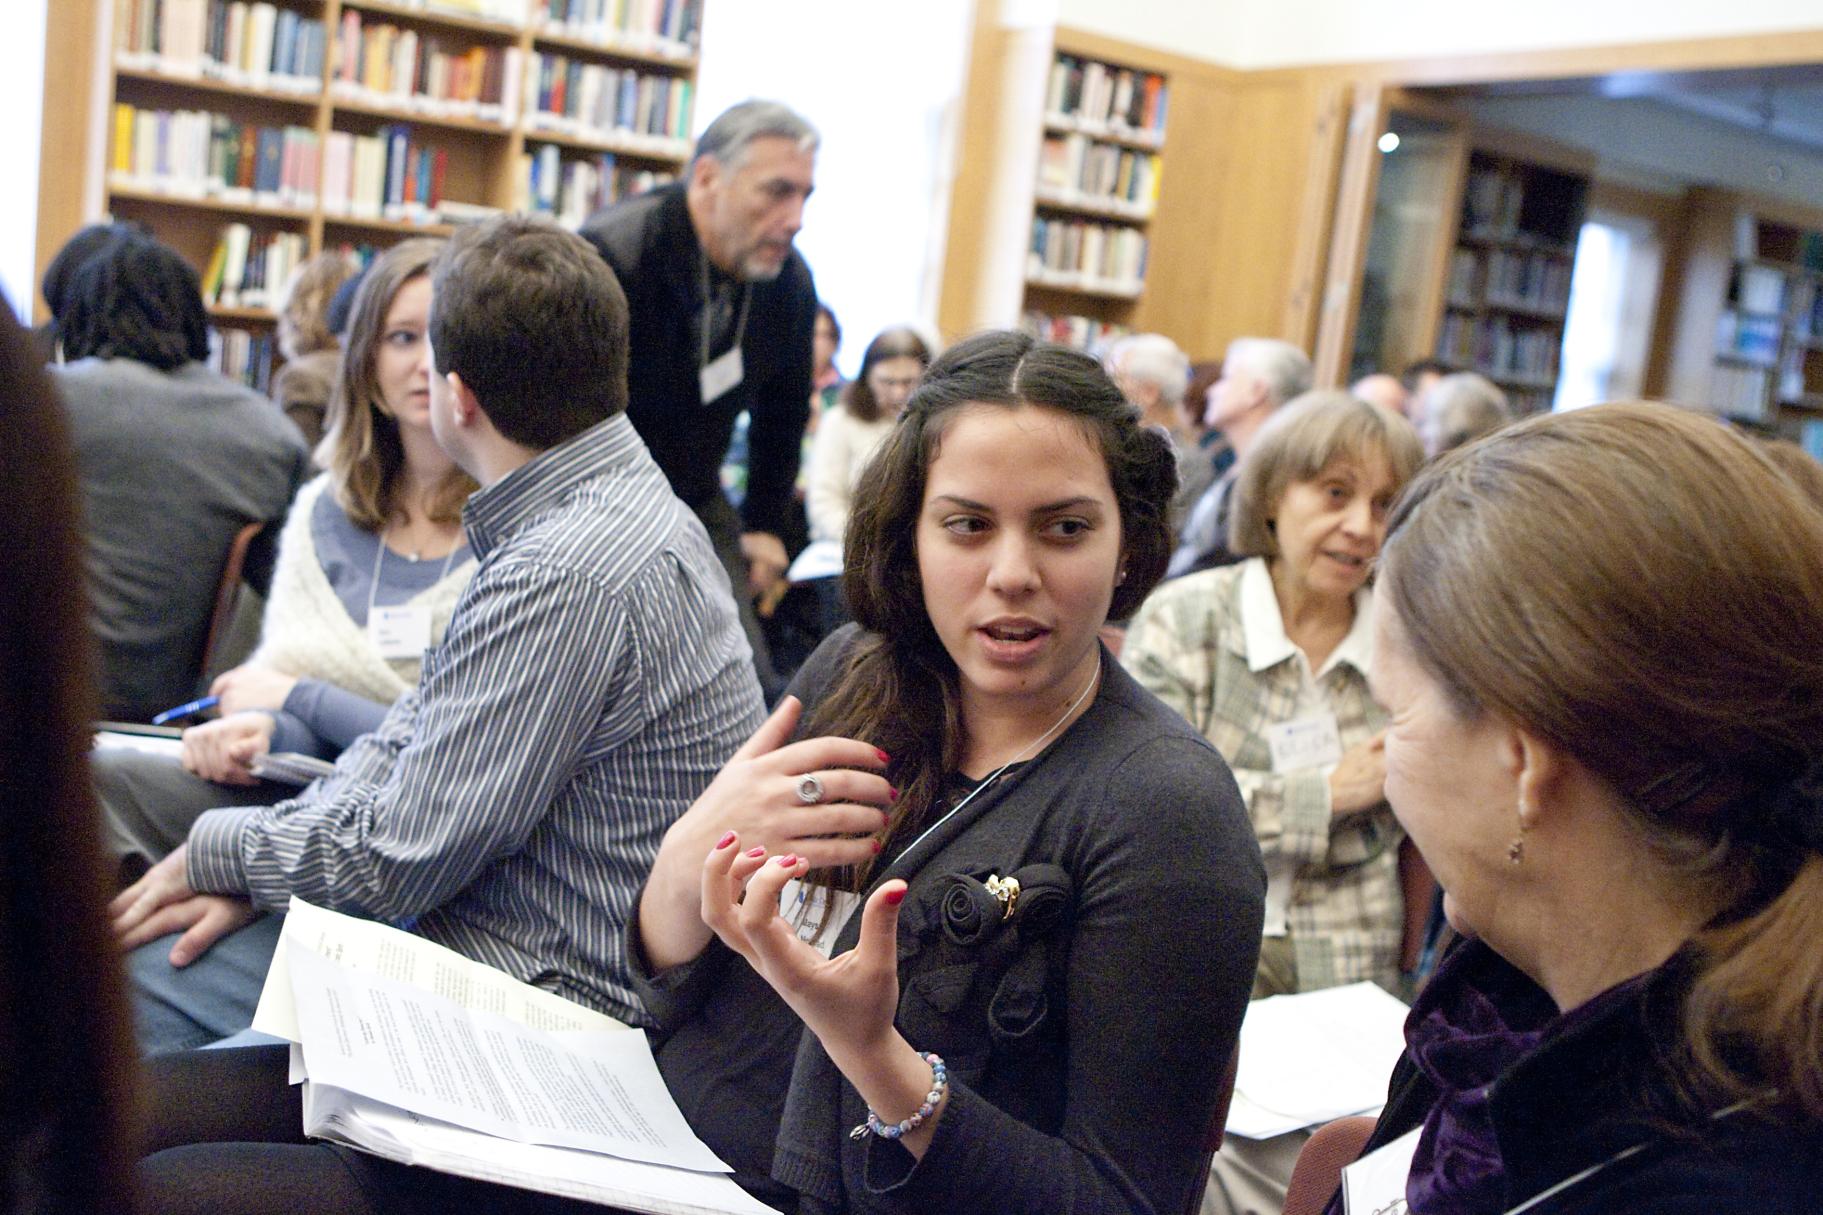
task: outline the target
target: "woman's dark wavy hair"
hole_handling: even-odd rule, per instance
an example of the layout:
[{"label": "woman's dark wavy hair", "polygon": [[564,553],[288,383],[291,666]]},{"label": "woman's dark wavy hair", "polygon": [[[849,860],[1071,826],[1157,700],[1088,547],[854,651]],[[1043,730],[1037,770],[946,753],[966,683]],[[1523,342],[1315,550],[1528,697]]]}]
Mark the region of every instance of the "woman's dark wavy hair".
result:
[{"label": "woman's dark wavy hair", "polygon": [[[936,633],[924,605],[917,549],[917,521],[922,510],[927,474],[948,426],[965,406],[1035,406],[1059,411],[1074,420],[1104,457],[1120,518],[1125,576],[1114,589],[1109,616],[1120,619],[1135,610],[1163,575],[1172,547],[1167,511],[1176,489],[1176,461],[1164,432],[1145,426],[1095,358],[1015,332],[989,331],[958,342],[931,365],[893,431],[860,478],[846,537],[843,589],[854,618],[868,634],[853,650],[842,675],[810,717],[808,735],[837,734],[866,739],[892,756],[886,775],[901,794],[893,810],[888,834],[919,824],[940,800],[946,773],[958,769],[964,752],[957,669]],[[865,867],[851,877],[858,890],[868,878]]]},{"label": "woman's dark wavy hair", "polygon": [[133,359],[165,372],[208,357],[208,324],[197,273],[174,249],[150,238],[124,228],[80,263],[64,287],[58,333],[67,361],[89,357]]}]

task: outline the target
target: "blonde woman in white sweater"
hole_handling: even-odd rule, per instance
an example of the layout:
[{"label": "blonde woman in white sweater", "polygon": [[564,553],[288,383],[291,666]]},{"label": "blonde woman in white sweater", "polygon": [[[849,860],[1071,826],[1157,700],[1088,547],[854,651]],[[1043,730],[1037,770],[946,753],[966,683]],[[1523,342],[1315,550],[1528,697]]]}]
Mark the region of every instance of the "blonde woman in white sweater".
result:
[{"label": "blonde woman in white sweater", "polygon": [[256,778],[252,766],[267,751],[296,751],[329,759],[380,722],[394,700],[416,683],[422,651],[440,639],[456,600],[475,567],[462,533],[459,513],[474,485],[438,447],[430,431],[428,384],[421,357],[430,311],[430,264],[441,242],[411,239],[376,259],[357,294],[319,460],[328,471],[301,489],[284,527],[259,645],[247,663],[221,675],[210,688],[220,699],[221,717],[185,732],[181,760],[103,749],[95,757],[97,784],[116,855],[153,862],[183,841],[195,816],[215,806],[274,802],[296,790]]}]

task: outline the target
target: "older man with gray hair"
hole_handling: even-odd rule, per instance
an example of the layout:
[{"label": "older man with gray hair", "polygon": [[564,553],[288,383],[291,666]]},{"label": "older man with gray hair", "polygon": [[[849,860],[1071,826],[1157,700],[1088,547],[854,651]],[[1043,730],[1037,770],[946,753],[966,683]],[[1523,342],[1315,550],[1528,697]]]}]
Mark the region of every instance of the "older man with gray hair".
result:
[{"label": "older man with gray hair", "polygon": [[1311,388],[1313,372],[1308,355],[1290,343],[1272,338],[1245,337],[1234,340],[1227,349],[1220,378],[1208,389],[1204,423],[1223,432],[1235,452],[1235,463],[1193,504],[1167,569],[1167,578],[1231,563],[1236,559],[1227,547],[1230,488],[1255,435],[1278,407]]},{"label": "older man with gray hair", "polygon": [[[592,216],[580,229],[613,268],[626,293],[630,309],[629,418],[677,494],[701,518],[729,575],[768,698],[780,690],[752,604],[784,575],[788,563],[784,543],[808,411],[817,296],[808,266],[793,246],[812,187],[819,135],[806,120],[781,103],[751,99],[718,115],[699,139],[684,180],[613,205]],[[738,515],[722,491],[720,474],[736,420],[743,411],[749,415],[746,490]]]},{"label": "older man with gray hair", "polygon": [[1447,375],[1439,379],[1424,393],[1418,428],[1428,457],[1434,458],[1500,428],[1513,419],[1506,394],[1490,380],[1476,373],[1464,372]]},{"label": "older man with gray hair", "polygon": [[1173,522],[1181,522],[1194,502],[1216,478],[1215,466],[1209,452],[1201,447],[1185,413],[1184,395],[1191,378],[1191,361],[1171,339],[1158,333],[1141,333],[1120,338],[1109,347],[1103,359],[1109,373],[1128,401],[1140,410],[1142,422],[1165,430],[1177,454],[1179,487],[1172,511]]}]

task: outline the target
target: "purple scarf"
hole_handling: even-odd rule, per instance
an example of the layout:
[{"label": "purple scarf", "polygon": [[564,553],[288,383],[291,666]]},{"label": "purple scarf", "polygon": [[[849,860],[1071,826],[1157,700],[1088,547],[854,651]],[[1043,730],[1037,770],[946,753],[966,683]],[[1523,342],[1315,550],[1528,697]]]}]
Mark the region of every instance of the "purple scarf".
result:
[{"label": "purple scarf", "polygon": [[1440,1096],[1425,1119],[1406,1188],[1410,1215],[1484,1215],[1505,1209],[1506,1193],[1503,1166],[1488,1098],[1494,1081],[1547,1037],[1577,1024],[1644,980],[1644,976],[1620,984],[1560,1017],[1544,998],[1516,998],[1516,991],[1489,992],[1476,985],[1467,965],[1474,950],[1458,950],[1444,961],[1412,1009],[1406,1024],[1408,1053],[1414,1065],[1435,1085]]}]

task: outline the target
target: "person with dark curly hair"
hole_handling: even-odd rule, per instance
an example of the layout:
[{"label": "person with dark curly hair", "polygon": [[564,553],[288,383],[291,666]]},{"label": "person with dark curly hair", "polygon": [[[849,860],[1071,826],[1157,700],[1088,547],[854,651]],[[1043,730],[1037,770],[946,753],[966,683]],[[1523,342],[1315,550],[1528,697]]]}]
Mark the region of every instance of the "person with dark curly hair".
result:
[{"label": "person with dark curly hair", "polygon": [[246,580],[263,593],[272,565],[277,528],[308,469],[308,457],[299,432],[266,398],[208,369],[208,326],[196,273],[172,248],[122,228],[82,260],[63,288],[58,322],[65,363],[52,369],[74,440],[85,517],[92,625],[101,647],[101,710],[109,719],[141,721],[195,694],[223,558],[240,528],[256,522],[268,525],[248,557]]}]

